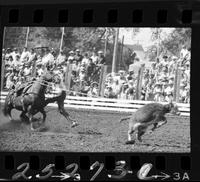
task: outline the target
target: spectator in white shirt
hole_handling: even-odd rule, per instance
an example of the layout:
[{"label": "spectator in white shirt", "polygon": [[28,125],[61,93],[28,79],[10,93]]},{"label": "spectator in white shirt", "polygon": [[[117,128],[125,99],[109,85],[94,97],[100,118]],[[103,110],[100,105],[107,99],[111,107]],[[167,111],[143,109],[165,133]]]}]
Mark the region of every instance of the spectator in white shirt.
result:
[{"label": "spectator in white shirt", "polygon": [[47,48],[46,52],[46,56],[45,54],[44,57],[42,59],[42,64],[45,65],[50,64],[51,66],[54,62],[54,57],[50,51],[50,50],[51,49]]},{"label": "spectator in white shirt", "polygon": [[96,53],[97,52],[93,52],[91,58],[93,63],[96,64],[98,63],[98,57]]},{"label": "spectator in white shirt", "polygon": [[27,47],[24,47],[23,51],[21,55],[20,60],[22,62],[27,62],[29,58],[30,53],[31,52],[27,51]]},{"label": "spectator in white shirt", "polygon": [[60,65],[64,63],[65,63],[66,59],[66,57],[64,53],[63,54],[63,50],[61,50],[56,60],[56,65]]},{"label": "spectator in white shirt", "polygon": [[88,53],[85,53],[83,58],[82,61],[83,66],[84,65],[88,65],[89,61],[89,58]]},{"label": "spectator in white shirt", "polygon": [[[29,56],[28,59],[27,64],[28,64],[32,63],[35,58],[36,58],[36,54],[34,49],[32,47],[30,54],[29,52]],[[26,65],[26,62],[24,62],[25,63]]]},{"label": "spectator in white shirt", "polygon": [[67,60],[68,63],[72,63],[75,58],[74,51],[70,51],[69,54],[69,56]]}]

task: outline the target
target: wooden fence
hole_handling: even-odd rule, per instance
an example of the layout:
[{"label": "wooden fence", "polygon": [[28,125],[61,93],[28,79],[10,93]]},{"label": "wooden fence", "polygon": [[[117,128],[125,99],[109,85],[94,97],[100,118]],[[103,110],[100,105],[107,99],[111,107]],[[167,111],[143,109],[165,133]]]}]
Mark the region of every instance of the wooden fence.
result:
[{"label": "wooden fence", "polygon": [[[64,106],[69,108],[82,109],[102,110],[105,111],[125,112],[131,113],[129,112],[134,112],[139,108],[145,105],[146,104],[153,102],[151,101],[131,100],[114,99],[100,98],[81,97],[73,96],[67,96],[64,102]],[[190,105],[188,104],[179,103],[177,104],[182,116],[190,116]],[[0,102],[3,103],[5,102],[5,98],[8,92],[1,92],[0,98]],[[57,105],[56,103],[52,103],[48,105],[50,106],[57,107]],[[46,96],[48,97],[52,97],[54,95],[47,94]],[[167,104],[164,102],[162,102],[162,104]],[[56,94],[58,93],[53,93]]]}]

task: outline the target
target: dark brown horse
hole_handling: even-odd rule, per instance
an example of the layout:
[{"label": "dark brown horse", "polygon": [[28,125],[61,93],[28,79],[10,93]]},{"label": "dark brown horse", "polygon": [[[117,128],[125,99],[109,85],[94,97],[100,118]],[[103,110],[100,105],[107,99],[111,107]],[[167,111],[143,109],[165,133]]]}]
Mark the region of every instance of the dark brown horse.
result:
[{"label": "dark brown horse", "polygon": [[31,130],[34,130],[33,125],[33,116],[39,112],[41,112],[43,115],[43,121],[42,123],[44,124],[46,117],[46,113],[44,110],[45,104],[46,106],[45,99],[45,94],[48,83],[52,81],[53,79],[53,75],[47,72],[37,80],[33,82],[32,86],[29,87],[25,94],[25,95],[22,96],[22,95],[15,97],[10,91],[6,98],[4,107],[3,112],[5,116],[9,116],[10,120],[12,120],[11,112],[14,108],[23,112],[21,113],[20,117],[23,119],[25,119],[27,118],[26,113],[28,114],[29,121],[31,125]]}]

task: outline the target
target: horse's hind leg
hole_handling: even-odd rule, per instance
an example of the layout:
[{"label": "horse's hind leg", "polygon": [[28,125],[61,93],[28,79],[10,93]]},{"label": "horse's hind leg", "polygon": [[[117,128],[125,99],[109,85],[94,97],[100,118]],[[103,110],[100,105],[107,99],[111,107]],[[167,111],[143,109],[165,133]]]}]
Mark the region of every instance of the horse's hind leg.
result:
[{"label": "horse's hind leg", "polygon": [[44,125],[46,118],[46,113],[44,109],[41,109],[40,111],[43,115],[42,125]]},{"label": "horse's hind leg", "polygon": [[22,121],[26,121],[30,119],[26,116],[26,112],[24,110],[20,115],[20,117]]},{"label": "horse's hind leg", "polygon": [[58,109],[61,114],[68,120],[72,123],[71,127],[74,127],[78,125],[77,120],[76,122],[73,118],[72,120],[69,115],[64,108],[64,101],[63,103],[59,102],[57,102],[58,104]]},{"label": "horse's hind leg", "polygon": [[33,111],[32,106],[28,106],[28,113],[29,121],[31,126],[31,130],[34,131],[35,129],[33,127]]}]

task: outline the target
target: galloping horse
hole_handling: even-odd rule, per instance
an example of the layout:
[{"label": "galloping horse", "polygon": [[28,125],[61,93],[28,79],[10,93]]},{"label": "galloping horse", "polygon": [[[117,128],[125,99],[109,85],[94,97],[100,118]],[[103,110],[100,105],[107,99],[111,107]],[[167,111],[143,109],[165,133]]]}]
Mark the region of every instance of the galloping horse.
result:
[{"label": "galloping horse", "polygon": [[11,110],[15,108],[16,109],[22,111],[21,116],[20,114],[21,119],[27,119],[26,113],[28,113],[29,123],[30,121],[31,126],[31,130],[35,130],[33,127],[33,116],[39,112],[41,112],[43,115],[43,120],[42,124],[44,124],[46,117],[46,113],[44,110],[45,105],[46,107],[45,98],[45,94],[48,83],[52,81],[53,79],[53,75],[47,72],[43,75],[37,80],[33,82],[33,84],[29,87],[24,96],[21,95],[16,97],[11,94],[12,92],[11,93],[10,91],[5,100],[5,104],[3,110],[4,115],[7,116],[7,114],[12,121]]}]

